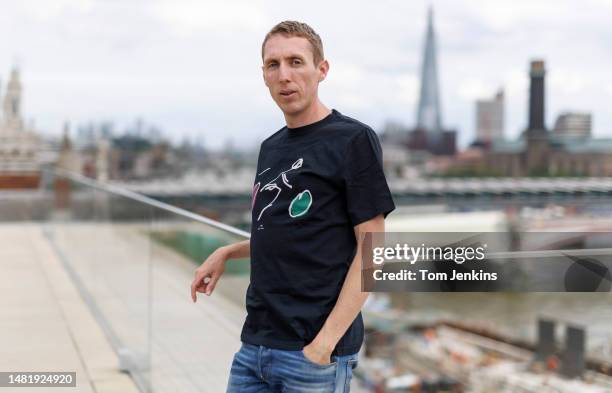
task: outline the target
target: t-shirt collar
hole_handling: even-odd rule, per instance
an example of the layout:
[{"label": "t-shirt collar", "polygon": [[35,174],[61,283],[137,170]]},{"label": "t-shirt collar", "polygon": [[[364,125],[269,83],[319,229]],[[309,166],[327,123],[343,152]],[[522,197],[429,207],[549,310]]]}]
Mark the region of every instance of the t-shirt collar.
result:
[{"label": "t-shirt collar", "polygon": [[332,109],[328,115],[322,119],[312,123],[302,126],[294,128],[287,127],[290,136],[293,135],[298,135],[321,126],[328,122],[335,116],[339,113],[336,109]]}]

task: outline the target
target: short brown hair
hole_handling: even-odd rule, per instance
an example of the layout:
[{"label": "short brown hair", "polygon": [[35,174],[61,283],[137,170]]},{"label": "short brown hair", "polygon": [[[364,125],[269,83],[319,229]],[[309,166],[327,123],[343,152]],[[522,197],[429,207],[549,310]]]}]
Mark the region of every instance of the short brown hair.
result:
[{"label": "short brown hair", "polygon": [[266,43],[270,37],[276,34],[281,34],[285,36],[292,37],[296,36],[306,38],[311,45],[313,53],[313,57],[315,65],[324,59],[322,40],[318,34],[306,23],[295,21],[283,21],[274,26],[266,35],[262,44],[262,60],[264,53],[264,48]]}]

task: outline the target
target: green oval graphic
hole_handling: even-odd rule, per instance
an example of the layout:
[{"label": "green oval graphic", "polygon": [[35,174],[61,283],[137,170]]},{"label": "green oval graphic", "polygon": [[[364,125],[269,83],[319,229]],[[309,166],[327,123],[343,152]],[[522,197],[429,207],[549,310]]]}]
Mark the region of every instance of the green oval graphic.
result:
[{"label": "green oval graphic", "polygon": [[305,214],[309,209],[312,203],[312,196],[309,190],[305,190],[297,195],[291,202],[289,206],[289,215],[293,218],[301,216]]}]

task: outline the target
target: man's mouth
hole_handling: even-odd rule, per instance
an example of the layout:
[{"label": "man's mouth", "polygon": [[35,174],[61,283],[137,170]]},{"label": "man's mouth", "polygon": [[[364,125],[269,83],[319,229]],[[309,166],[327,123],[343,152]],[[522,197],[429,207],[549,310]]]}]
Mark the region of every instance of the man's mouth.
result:
[{"label": "man's mouth", "polygon": [[295,91],[291,90],[281,90],[280,93],[281,96],[286,98],[291,97],[296,93]]}]

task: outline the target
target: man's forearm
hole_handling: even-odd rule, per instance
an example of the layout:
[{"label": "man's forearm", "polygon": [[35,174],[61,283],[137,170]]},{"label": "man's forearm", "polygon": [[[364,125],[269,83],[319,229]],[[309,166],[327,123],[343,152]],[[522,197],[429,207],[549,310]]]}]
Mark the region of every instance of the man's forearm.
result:
[{"label": "man's forearm", "polygon": [[381,214],[374,218],[359,225],[355,229],[355,234],[357,241],[357,252],[352,262],[340,292],[337,302],[325,322],[323,326],[313,341],[315,345],[320,346],[331,352],[355,319],[370,293],[361,291],[362,239],[362,234],[366,232],[384,232],[384,216]]},{"label": "man's forearm", "polygon": [[334,348],[359,313],[369,294],[370,293],[361,291],[361,252],[359,249],[354,259],[351,264],[337,301],[335,305],[323,326],[313,341],[330,351]]},{"label": "man's forearm", "polygon": [[222,252],[225,253],[227,259],[234,259],[245,258],[250,257],[250,239],[238,242],[225,246],[221,248]]}]

